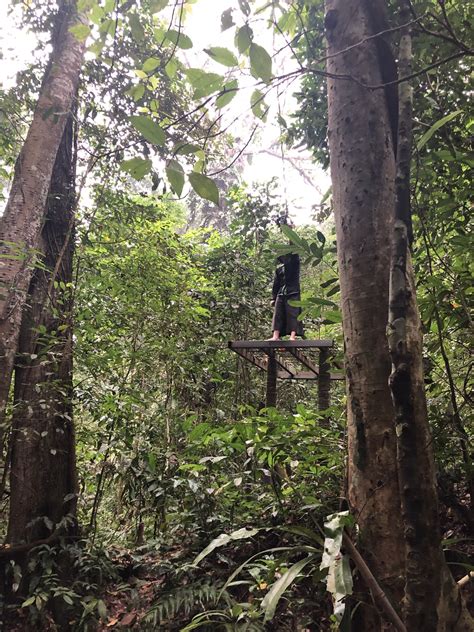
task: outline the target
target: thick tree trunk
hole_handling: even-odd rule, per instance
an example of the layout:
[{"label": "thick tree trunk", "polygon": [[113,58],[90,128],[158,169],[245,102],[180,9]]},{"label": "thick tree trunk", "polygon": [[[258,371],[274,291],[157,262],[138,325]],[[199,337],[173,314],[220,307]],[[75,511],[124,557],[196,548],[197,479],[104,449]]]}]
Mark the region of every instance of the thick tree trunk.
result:
[{"label": "thick tree trunk", "polygon": [[[336,223],[348,390],[348,429],[349,451],[348,484],[349,501],[360,526],[360,545],[371,569],[384,588],[390,601],[397,607],[403,597],[404,543],[400,517],[393,407],[389,389],[390,361],[386,336],[390,251],[390,239],[394,201],[395,159],[386,98],[383,90],[370,91],[351,80],[328,79],[329,138],[335,219]],[[329,56],[372,35],[371,25],[362,1],[327,0],[326,27]],[[352,76],[367,84],[379,84],[383,82],[376,44],[373,40],[328,60],[328,72]],[[385,629],[372,609],[366,609],[364,626],[367,631]]]},{"label": "thick tree trunk", "polygon": [[78,19],[74,0],[64,0],[60,4],[61,13],[58,28],[53,42],[54,46],[50,65],[44,80],[32,122],[15,168],[15,173],[9,198],[4,214],[0,221],[0,428],[4,427],[5,410],[8,400],[15,355],[17,350],[22,313],[34,269],[53,168],[61,139],[77,87],[85,49],[84,43],[77,40],[68,28]]},{"label": "thick tree trunk", "polygon": [[[329,73],[344,76],[348,79],[328,79],[329,140],[341,286],[341,295],[348,384],[349,468],[349,500],[360,527],[360,543],[369,566],[385,590],[390,601],[399,611],[404,595],[404,583],[418,561],[406,555],[405,537],[411,537],[403,520],[395,423],[396,414],[389,387],[390,359],[386,333],[389,298],[390,247],[395,211],[394,111],[398,108],[389,90],[365,88],[396,79],[389,45],[381,37],[365,40],[384,29],[383,2],[327,0],[326,27],[329,57],[327,67]],[[407,272],[411,285],[407,298],[407,339],[413,363],[412,380],[409,393],[416,427],[411,434],[420,463],[411,473],[405,469],[402,478],[402,493],[409,494],[417,486],[417,498],[428,495],[420,509],[430,531],[423,547],[432,588],[430,593],[424,580],[418,598],[427,616],[415,628],[407,618],[408,630],[468,630],[468,624],[439,549],[436,497],[434,490],[433,461],[429,438],[421,361],[421,337],[410,263]],[[387,623],[380,621],[372,608],[362,608],[358,610],[356,629],[365,631],[391,629]],[[339,52],[358,43],[344,54]]]},{"label": "thick tree trunk", "polygon": [[[390,386],[394,405],[397,443],[397,466],[400,489],[400,501],[406,550],[405,573],[404,616],[407,629],[428,632],[439,629],[463,629],[469,622],[462,620],[463,610],[459,602],[458,589],[451,578],[451,591],[458,605],[446,610],[442,587],[449,592],[449,576],[441,551],[441,538],[439,525],[435,470],[424,387],[422,330],[417,306],[415,285],[409,247],[411,239],[410,176],[412,137],[412,90],[409,82],[401,82],[399,90],[398,145],[395,187],[395,220],[393,230],[390,273],[388,338],[392,367]],[[410,76],[412,70],[411,30],[407,26],[401,34],[398,58],[400,77]],[[408,2],[403,2],[399,20],[405,24],[409,22],[411,14]]]},{"label": "thick tree trunk", "polygon": [[30,285],[28,305],[24,308],[15,372],[10,485],[10,510],[8,532],[8,542],[13,545],[23,542],[30,542],[47,537],[54,531],[64,534],[75,530],[76,488],[75,453],[72,402],[72,267],[73,245],[72,233],[75,202],[74,186],[75,162],[73,118],[70,114],[58,152],[53,172],[40,248],[44,254],[41,268],[36,268]]}]

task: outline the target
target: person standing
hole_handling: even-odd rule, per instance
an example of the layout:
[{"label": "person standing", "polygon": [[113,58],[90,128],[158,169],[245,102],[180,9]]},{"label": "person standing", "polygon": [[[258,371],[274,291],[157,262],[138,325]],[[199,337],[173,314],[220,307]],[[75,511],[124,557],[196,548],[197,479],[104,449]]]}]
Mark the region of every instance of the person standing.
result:
[{"label": "person standing", "polygon": [[[272,330],[273,334],[271,340],[278,340],[283,336],[289,335],[291,340],[296,340],[297,336],[303,337],[303,324],[298,318],[302,308],[290,305],[290,301],[300,301],[300,255],[291,253],[278,257],[278,264],[275,272],[272,290],[272,299],[271,304],[274,308],[272,323]],[[287,220],[283,222],[280,219],[280,224],[284,223],[291,226]]]}]

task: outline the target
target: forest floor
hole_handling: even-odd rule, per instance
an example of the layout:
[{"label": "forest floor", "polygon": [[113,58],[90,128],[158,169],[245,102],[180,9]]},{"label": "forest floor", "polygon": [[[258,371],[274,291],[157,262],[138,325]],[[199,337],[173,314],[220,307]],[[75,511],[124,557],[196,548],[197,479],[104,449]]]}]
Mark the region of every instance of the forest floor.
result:
[{"label": "forest floor", "polygon": [[[108,586],[103,596],[109,616],[97,627],[100,632],[111,630],[131,630],[135,631],[162,630],[177,632],[183,629],[195,615],[206,610],[212,610],[213,586],[220,587],[234,569],[260,551],[266,548],[288,545],[288,541],[276,532],[266,534],[264,539],[235,543],[216,552],[196,569],[189,570],[189,566],[196,553],[193,547],[182,543],[172,546],[166,551],[154,552],[143,547],[138,551],[116,549],[114,558],[122,581]],[[292,591],[291,601],[281,600],[276,616],[267,626],[255,629],[283,632],[328,632],[332,629],[330,618],[332,610],[331,601],[320,580],[317,585],[307,578]],[[457,513],[450,508],[442,507],[443,538],[446,545],[446,556],[457,581],[471,569],[474,558],[474,540]],[[249,592],[249,586],[243,583],[232,590],[236,602],[251,602],[260,595]],[[470,609],[474,615],[474,592],[472,581],[463,588],[463,595]],[[181,567],[188,570],[177,574],[176,569]],[[211,629],[225,629],[217,625]],[[211,587],[206,594],[205,586]],[[262,584],[262,592],[267,587]]]},{"label": "forest floor", "polygon": [[[232,586],[225,588],[225,583],[234,571],[254,556],[263,560],[265,551],[279,547],[295,546],[295,540],[276,529],[269,528],[255,537],[234,542],[215,550],[195,567],[192,563],[203,543],[185,533],[174,536],[172,543],[168,545],[152,543],[140,547],[128,548],[117,546],[110,547],[107,552],[113,567],[115,578],[104,585],[100,594],[94,596],[102,601],[105,607],[98,623],[91,618],[86,625],[73,625],[68,629],[89,632],[106,632],[110,630],[138,632],[179,632],[193,629],[210,630],[245,629],[251,632],[259,630],[269,632],[330,632],[332,605],[321,576],[316,571],[295,583],[280,601],[274,618],[264,626],[258,605],[268,590],[269,584],[257,576],[254,567],[247,566],[236,576]],[[457,581],[471,570],[474,557],[474,540],[455,509],[442,507],[441,515],[446,556],[454,576]],[[53,623],[51,614],[44,611],[41,626],[31,624],[24,608],[11,613],[11,618],[0,629],[10,632],[56,632],[59,628]],[[474,582],[470,581],[462,590],[470,610],[474,615]],[[191,627],[193,618],[207,611],[211,621],[208,625]],[[223,627],[226,621],[236,622],[240,611],[249,628]]]},{"label": "forest floor", "polygon": [[[221,612],[221,627],[216,620],[211,629],[223,630],[224,612],[236,612],[235,607],[242,603],[251,604],[262,596],[268,588],[265,582],[258,584],[243,581],[228,591],[233,601],[221,600],[217,602],[217,597],[225,582],[234,569],[265,549],[288,545],[288,540],[282,540],[281,533],[267,533],[264,537],[222,548],[200,564],[199,569],[189,566],[197,552],[180,544],[170,547],[168,551],[155,552],[151,551],[135,552],[117,549],[115,559],[122,581],[108,586],[103,596],[109,616],[99,625],[98,630],[104,632],[111,629],[140,631],[157,630],[177,632],[189,624],[193,616],[206,611]],[[292,599],[281,608],[276,618],[266,628],[259,625],[249,630],[278,630],[282,632],[321,632],[330,630],[331,603],[321,583],[316,589],[310,577],[305,579],[292,592]]]}]

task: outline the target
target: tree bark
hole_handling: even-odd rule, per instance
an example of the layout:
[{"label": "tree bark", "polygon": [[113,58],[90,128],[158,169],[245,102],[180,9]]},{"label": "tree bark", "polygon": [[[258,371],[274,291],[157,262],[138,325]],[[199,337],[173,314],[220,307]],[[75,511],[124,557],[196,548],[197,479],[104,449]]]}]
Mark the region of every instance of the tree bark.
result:
[{"label": "tree bark", "polygon": [[[407,629],[428,632],[439,629],[462,629],[462,610],[459,591],[449,573],[442,555],[435,470],[424,387],[422,329],[417,305],[414,277],[410,254],[411,230],[410,174],[412,137],[412,89],[409,82],[401,82],[399,88],[398,145],[395,186],[395,217],[392,240],[389,291],[389,319],[387,331],[392,368],[389,382],[395,411],[397,446],[397,465],[400,487],[400,501],[405,542],[405,567],[404,616]],[[409,76],[412,71],[412,51],[410,27],[406,27],[400,36],[399,57],[399,77]],[[442,593],[442,581],[447,591],[451,590],[457,604],[451,613],[446,610]],[[410,16],[409,2],[401,2],[400,23],[408,23]]]},{"label": "tree bark", "polygon": [[[413,423],[404,446],[411,451],[397,460],[396,418],[400,411],[401,399],[392,403],[389,385],[390,359],[386,330],[389,305],[390,237],[403,224],[403,243],[408,246],[409,222],[395,218],[395,189],[394,112],[393,93],[387,90],[370,90],[363,85],[380,85],[396,79],[389,43],[374,34],[384,30],[384,2],[326,0],[326,27],[329,57],[326,69],[333,75],[343,75],[353,79],[328,78],[329,142],[337,237],[348,386],[349,500],[360,527],[360,541],[371,569],[394,605],[402,604],[405,581],[410,585],[410,599],[417,597],[417,611],[424,610],[424,616],[406,617],[407,630],[471,630],[469,620],[441,554],[439,542],[434,472],[423,385],[421,333],[410,260],[405,248],[407,282],[405,336],[411,364],[409,385],[399,380],[398,386],[404,402],[409,401]],[[391,629],[387,622],[379,621],[374,609],[360,608],[357,613],[356,629],[366,631]],[[408,509],[412,518],[416,508],[421,512],[416,524],[417,550],[405,546],[414,535],[406,519]],[[419,527],[422,521],[426,541],[421,544]],[[360,42],[347,53],[334,54]],[[429,575],[421,580],[421,568]]]},{"label": "tree bark", "polygon": [[[349,445],[348,488],[349,501],[360,527],[360,544],[370,568],[386,592],[390,602],[397,606],[403,597],[404,545],[399,506],[399,494],[396,464],[396,440],[393,421],[394,412],[389,389],[390,361],[386,336],[390,250],[390,229],[393,218],[395,165],[391,126],[384,90],[371,91],[350,80],[328,79],[329,142],[335,219],[336,224],[348,391],[348,441]],[[337,53],[373,34],[369,17],[363,1],[326,0],[326,31],[329,55]],[[373,39],[345,53],[330,57],[327,66],[328,72],[353,76],[365,84],[379,84],[383,82],[377,47]],[[392,628],[380,620],[374,608],[359,609],[360,629],[379,631]]]},{"label": "tree bark", "polygon": [[[8,400],[15,355],[17,350],[22,314],[35,265],[53,167],[77,87],[86,44],[77,40],[69,29],[78,19],[75,0],[64,0],[60,4],[56,33],[53,39],[53,53],[42,87],[31,125],[16,164],[11,190],[4,214],[0,221],[0,428],[4,428],[6,407]],[[0,448],[3,443],[0,436]]]},{"label": "tree bark", "polygon": [[72,397],[72,304],[73,226],[75,202],[75,149],[73,116],[69,115],[54,166],[40,248],[44,255],[41,267],[36,268],[30,285],[28,302],[23,313],[15,371],[10,484],[10,508],[7,540],[10,544],[27,543],[46,538],[59,529],[62,534],[74,532],[77,495]]}]

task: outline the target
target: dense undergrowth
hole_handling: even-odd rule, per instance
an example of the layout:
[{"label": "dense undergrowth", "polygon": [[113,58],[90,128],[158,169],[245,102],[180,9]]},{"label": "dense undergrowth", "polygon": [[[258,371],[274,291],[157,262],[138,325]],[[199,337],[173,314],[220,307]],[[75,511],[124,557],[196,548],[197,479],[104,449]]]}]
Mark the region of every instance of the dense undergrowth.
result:
[{"label": "dense undergrowth", "polygon": [[[55,629],[63,616],[74,630],[326,630],[337,629],[332,600],[326,589],[328,568],[321,569],[325,537],[334,544],[338,531],[323,528],[328,515],[338,515],[356,537],[356,526],[345,518],[345,397],[342,385],[333,383],[331,409],[316,411],[317,390],[312,385],[281,384],[278,408],[261,409],[265,385],[257,370],[231,356],[225,340],[265,336],[269,323],[268,292],[276,244],[269,219],[277,210],[262,197],[235,192],[233,223],[226,238],[211,230],[183,232],[179,207],[113,194],[104,206],[100,235],[88,230],[78,256],[76,401],[77,451],[80,480],[80,534],[74,543],[62,542],[59,556],[56,543],[46,543],[30,553],[27,585],[22,584],[19,565],[13,559],[8,571],[13,590],[21,586],[15,605],[8,610],[12,629]],[[457,578],[469,570],[468,507],[456,439],[442,434],[444,395],[437,380],[427,384],[438,456],[442,458],[439,481],[443,496],[445,544]],[[308,335],[335,339],[335,362],[339,362],[338,283],[329,226],[328,239],[310,228],[299,231],[310,241],[299,246],[309,249],[304,270],[302,299]],[[343,628],[362,597],[357,591],[350,597],[352,568],[346,560],[336,576],[340,595],[347,594]],[[257,232],[254,219],[259,213],[262,220]],[[340,554],[336,541],[333,560]]]}]

